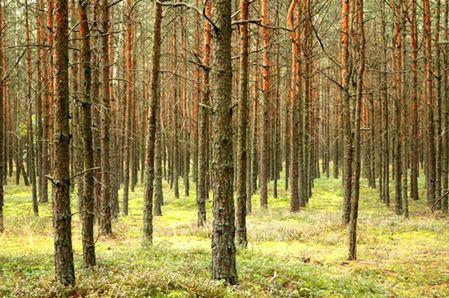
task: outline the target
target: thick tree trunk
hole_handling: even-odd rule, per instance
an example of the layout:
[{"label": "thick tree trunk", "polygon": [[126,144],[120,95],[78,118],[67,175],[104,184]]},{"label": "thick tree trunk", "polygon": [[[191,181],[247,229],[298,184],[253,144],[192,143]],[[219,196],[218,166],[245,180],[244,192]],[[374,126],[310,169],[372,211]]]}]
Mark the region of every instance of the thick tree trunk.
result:
[{"label": "thick tree trunk", "polygon": [[70,198],[70,146],[69,111],[68,60],[68,7],[67,0],[57,0],[55,14],[55,43],[54,47],[55,51],[55,101],[54,110],[55,114],[54,135],[55,150],[54,187],[53,216],[55,256],[55,276],[57,281],[64,285],[75,285],[75,279],[72,245]]},{"label": "thick tree trunk", "polygon": [[213,206],[212,257],[212,278],[216,280],[222,280],[230,284],[237,284],[238,280],[236,269],[236,250],[234,242],[235,235],[234,216],[233,183],[232,130],[231,100],[232,94],[231,38],[232,34],[231,19],[231,0],[216,0],[213,5],[214,9],[215,24],[219,28],[214,33],[212,79],[212,128],[213,150],[212,175],[214,199]]}]

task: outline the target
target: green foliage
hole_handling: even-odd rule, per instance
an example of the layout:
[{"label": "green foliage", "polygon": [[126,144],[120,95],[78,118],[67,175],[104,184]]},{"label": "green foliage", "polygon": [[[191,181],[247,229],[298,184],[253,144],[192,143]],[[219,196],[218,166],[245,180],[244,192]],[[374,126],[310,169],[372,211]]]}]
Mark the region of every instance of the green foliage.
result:
[{"label": "green foliage", "polygon": [[77,278],[76,287],[64,289],[54,283],[53,270],[53,244],[51,222],[51,204],[41,205],[41,219],[32,215],[30,190],[22,186],[13,186],[11,180],[6,188],[5,222],[6,232],[0,236],[0,297],[271,297],[443,297],[449,295],[448,255],[449,231],[447,219],[438,214],[428,214],[424,201],[411,201],[411,220],[398,217],[378,201],[377,191],[369,188],[362,182],[359,234],[359,261],[346,262],[348,229],[341,225],[341,181],[332,179],[317,180],[311,204],[296,214],[290,214],[288,193],[280,182],[278,199],[270,198],[268,211],[259,209],[258,195],[253,197],[253,213],[248,217],[249,249],[238,251],[239,286],[229,287],[210,280],[210,263],[211,201],[208,202],[208,227],[196,228],[195,192],[176,200],[168,186],[164,185],[166,203],[162,217],[155,217],[155,246],[142,248],[141,243],[143,188],[140,184],[130,196],[130,215],[114,223],[114,237],[99,239],[97,243],[98,266],[92,270],[83,270],[80,226],[76,203],[76,193],[72,194],[73,222],[73,233]]}]

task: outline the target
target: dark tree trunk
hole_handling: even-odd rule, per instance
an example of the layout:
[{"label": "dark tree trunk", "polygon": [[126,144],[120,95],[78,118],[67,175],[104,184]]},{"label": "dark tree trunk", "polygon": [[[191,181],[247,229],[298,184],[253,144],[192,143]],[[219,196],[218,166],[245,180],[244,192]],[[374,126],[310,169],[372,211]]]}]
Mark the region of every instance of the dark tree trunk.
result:
[{"label": "dark tree trunk", "polygon": [[[298,121],[297,92],[297,62],[299,51],[299,30],[296,30],[290,33],[291,45],[291,79],[290,102],[290,147],[284,150],[288,149],[290,154],[290,191],[291,196],[290,201],[290,212],[298,212],[300,205],[298,190],[298,141],[298,130],[299,128]],[[288,15],[289,28],[293,29],[295,25],[294,17],[295,15],[296,0],[292,0],[289,8]]]},{"label": "dark tree trunk", "polygon": [[269,28],[268,30],[269,22],[269,7],[268,0],[262,0],[261,4],[262,24],[263,24],[262,31],[263,48],[262,59],[262,87],[263,93],[262,116],[262,126],[260,142],[260,204],[261,208],[268,208],[268,192],[269,170],[269,160],[270,152],[269,135],[270,137],[269,109],[271,97],[270,72],[270,54],[269,49],[271,45]]},{"label": "dark tree trunk", "polygon": [[110,101],[109,78],[110,74],[109,63],[109,54],[108,50],[109,42],[109,28],[109,13],[108,0],[102,0],[100,3],[100,31],[101,35],[100,40],[100,58],[101,78],[100,82],[101,86],[102,105],[101,110],[102,121],[101,126],[101,182],[102,186],[101,195],[100,209],[100,230],[102,234],[108,235],[112,235],[111,212],[111,191],[112,187],[111,180],[111,154],[110,145],[111,141],[110,137],[111,133],[110,127],[111,123],[110,108]]},{"label": "dark tree trunk", "polygon": [[[27,70],[26,83],[26,90],[27,112],[27,160],[28,172],[32,188],[32,199],[33,211],[35,216],[39,216],[39,212],[37,192],[36,177],[36,167],[34,147],[34,131],[32,122],[33,114],[31,92],[32,69],[31,68],[31,48],[27,46],[26,53],[26,66]],[[26,39],[27,44],[31,43],[30,42],[29,17],[29,5],[27,0],[26,0],[25,5]],[[0,161],[3,165],[3,157]],[[3,129],[3,124],[0,128]],[[1,91],[0,92],[3,92],[3,88]]]},{"label": "dark tree trunk", "polygon": [[356,49],[358,58],[357,78],[355,128],[354,145],[354,167],[351,204],[349,251],[348,259],[353,260],[357,259],[356,247],[357,237],[357,231],[358,211],[360,188],[361,158],[361,119],[362,109],[364,73],[365,71],[365,40],[363,10],[363,4],[364,0],[357,0],[356,5],[356,24],[357,28],[353,42]]},{"label": "dark tree trunk", "polygon": [[342,71],[341,69],[342,87],[342,114],[344,137],[344,175],[343,179],[344,183],[343,221],[344,224],[348,224],[350,220],[351,201],[352,183],[353,169],[352,171],[353,157],[353,141],[351,125],[351,107],[349,89],[350,70],[349,65],[349,0],[342,0],[342,22],[341,26],[342,30],[341,37],[342,48],[341,57],[341,63]]},{"label": "dark tree trunk", "polygon": [[[4,200],[3,179],[0,178],[0,234],[4,232],[4,213],[3,215]],[[3,127],[4,120],[3,116],[4,108],[4,103],[3,92],[0,92],[0,128]],[[3,77],[3,47],[0,47],[0,76]],[[0,144],[2,144],[4,139],[3,129],[0,129]],[[3,27],[0,30],[0,43],[1,45],[4,37]],[[0,163],[0,177],[3,177],[4,169],[3,165],[4,164]],[[3,10],[0,10],[0,24],[2,24],[3,18]],[[3,80],[0,80],[0,90],[3,90]],[[0,161],[3,157],[3,150],[0,150]],[[0,7],[4,7],[2,1],[0,0]]]},{"label": "dark tree trunk", "polygon": [[64,285],[75,285],[75,279],[72,245],[70,198],[70,145],[69,112],[68,59],[68,5],[67,0],[57,0],[55,14],[55,43],[54,47],[55,51],[55,100],[54,104],[55,120],[54,124],[55,146],[54,190],[53,211],[54,240],[55,254],[55,276],[57,281]]},{"label": "dark tree trunk", "polygon": [[237,284],[238,280],[236,269],[236,250],[234,242],[235,235],[234,216],[233,185],[232,129],[232,116],[231,112],[232,84],[231,45],[232,28],[231,23],[231,0],[218,0],[213,2],[215,23],[219,29],[214,31],[212,82],[212,127],[213,150],[212,177],[214,194],[213,211],[212,254],[212,278],[216,280],[222,280],[230,284]]},{"label": "dark tree trunk", "polygon": [[427,173],[426,177],[427,191],[427,201],[429,206],[433,206],[436,198],[436,163],[435,132],[434,113],[433,109],[434,105],[433,94],[433,85],[432,62],[432,53],[431,22],[431,12],[429,0],[423,0],[423,15],[424,47],[425,89],[425,95],[427,103],[426,105],[427,113],[427,138],[426,151]]},{"label": "dark tree trunk", "polygon": [[83,76],[81,108],[82,115],[81,128],[81,133],[83,141],[84,171],[83,191],[81,215],[82,227],[83,255],[84,267],[91,267],[96,265],[95,255],[94,226],[94,179],[93,175],[94,161],[94,155],[92,143],[92,131],[91,100],[90,96],[91,88],[91,60],[90,39],[89,41],[90,32],[87,15],[88,0],[79,0],[78,11],[78,17],[80,26],[81,48],[81,68]]}]

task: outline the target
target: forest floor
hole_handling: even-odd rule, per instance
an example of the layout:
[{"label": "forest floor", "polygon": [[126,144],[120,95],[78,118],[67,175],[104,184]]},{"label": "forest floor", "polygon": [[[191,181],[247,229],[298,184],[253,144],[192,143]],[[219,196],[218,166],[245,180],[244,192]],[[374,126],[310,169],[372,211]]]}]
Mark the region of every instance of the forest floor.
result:
[{"label": "forest floor", "polygon": [[[228,287],[210,280],[210,214],[211,202],[207,203],[209,227],[198,229],[196,225],[195,195],[192,191],[189,197],[175,198],[172,191],[165,186],[165,204],[162,217],[156,217],[154,246],[141,248],[143,188],[140,184],[130,198],[130,214],[114,223],[114,237],[97,239],[98,266],[93,270],[82,269],[82,253],[78,213],[73,218],[73,233],[77,284],[74,288],[63,289],[54,284],[53,265],[53,244],[51,222],[51,204],[40,206],[41,217],[36,218],[32,215],[29,189],[9,183],[6,187],[5,225],[7,230],[0,238],[0,297],[177,297],[449,297],[449,220],[440,214],[430,214],[423,199],[410,202],[410,220],[399,217],[378,201],[378,192],[369,188],[362,182],[359,224],[358,261],[346,262],[348,229],[341,225],[341,208],[342,196],[341,181],[333,179],[318,179],[315,184],[314,193],[309,205],[297,214],[290,214],[288,193],[281,184],[279,198],[269,198],[269,210],[258,209],[258,196],[253,197],[254,212],[248,217],[249,246],[247,250],[239,249],[237,259],[239,286]],[[76,194],[73,194],[73,211],[76,211]]]}]

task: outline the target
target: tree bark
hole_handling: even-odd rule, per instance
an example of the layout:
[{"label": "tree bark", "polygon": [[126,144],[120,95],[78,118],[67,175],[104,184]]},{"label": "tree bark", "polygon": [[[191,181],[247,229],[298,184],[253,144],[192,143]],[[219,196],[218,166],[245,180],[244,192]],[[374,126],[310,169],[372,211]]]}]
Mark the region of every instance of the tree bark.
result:
[{"label": "tree bark", "polygon": [[100,58],[101,78],[100,82],[101,86],[102,105],[101,110],[102,121],[101,126],[101,182],[102,186],[101,195],[101,201],[100,205],[101,209],[100,214],[100,230],[103,235],[112,235],[111,212],[111,191],[112,187],[111,180],[111,154],[110,145],[111,141],[110,137],[111,133],[110,127],[111,123],[110,108],[110,93],[109,78],[110,74],[109,63],[109,37],[109,13],[108,0],[101,0],[100,5],[100,31],[101,35],[100,40]]},{"label": "tree bark", "polygon": [[91,88],[91,63],[90,36],[90,32],[87,15],[88,0],[79,0],[78,7],[78,18],[80,26],[81,48],[81,68],[83,76],[81,108],[82,116],[81,129],[83,144],[84,168],[82,206],[81,213],[82,231],[83,253],[83,260],[84,266],[88,268],[94,266],[96,262],[95,255],[94,224],[94,179],[93,175],[94,161],[94,154],[92,144],[92,123],[91,108],[92,104],[90,96]]},{"label": "tree bark", "polygon": [[235,234],[234,218],[233,179],[232,134],[232,112],[231,108],[232,86],[231,43],[232,30],[231,23],[231,0],[218,0],[213,3],[215,22],[218,29],[214,31],[212,79],[212,128],[213,150],[212,172],[213,188],[213,212],[212,253],[212,278],[216,280],[222,280],[232,285],[237,284],[238,280],[236,269],[236,250],[234,242]]},{"label": "tree bark", "polygon": [[153,35],[154,33],[153,50],[151,79],[150,100],[150,110],[148,122],[148,127],[147,148],[145,170],[145,185],[144,208],[143,237],[144,243],[151,244],[153,236],[153,214],[153,194],[154,172],[155,140],[158,111],[159,107],[160,85],[160,80],[159,75],[160,69],[161,37],[162,7],[160,3],[156,2],[154,9],[154,22]]},{"label": "tree bark", "polygon": [[[204,67],[203,78],[203,93],[202,102],[200,103],[199,120],[199,124],[198,168],[197,202],[198,213],[197,218],[197,226],[203,226],[206,222],[206,201],[208,197],[207,180],[208,163],[207,148],[207,130],[209,115],[208,107],[209,103],[210,92],[209,81],[209,69]],[[210,63],[210,54],[211,32],[211,26],[209,22],[205,21],[204,24],[204,36],[203,63],[207,67]],[[212,5],[211,0],[207,0],[205,3],[205,15],[209,17],[211,16]]]},{"label": "tree bark", "polygon": [[53,218],[55,255],[55,275],[57,282],[66,285],[75,285],[75,279],[72,245],[70,195],[70,148],[69,109],[68,60],[68,5],[67,0],[57,0],[55,10],[55,42],[54,46],[55,52],[55,101],[54,110],[55,114],[54,133],[55,152],[54,185]]},{"label": "tree bark", "polygon": [[[240,47],[240,67],[239,96],[238,124],[237,149],[237,211],[236,215],[237,221],[237,241],[240,246],[245,247],[247,246],[246,218],[246,206],[247,196],[246,181],[248,155],[247,146],[248,114],[248,96],[249,74],[249,69],[248,34],[248,23],[243,23],[240,27],[240,35],[241,40]],[[249,0],[240,0],[240,18],[246,21],[249,17]]]},{"label": "tree bark", "polygon": [[269,29],[266,27],[270,25],[269,20],[269,0],[261,0],[262,26],[262,39],[263,43],[262,60],[262,87],[263,93],[262,116],[262,126],[260,148],[261,153],[260,160],[260,204],[261,208],[268,208],[268,192],[269,158],[269,135],[270,131],[269,120],[269,108],[271,97],[270,74],[270,54],[269,49],[271,45]]},{"label": "tree bark", "polygon": [[351,201],[352,183],[353,169],[352,171],[353,157],[353,141],[351,125],[351,106],[349,90],[349,81],[350,77],[349,62],[349,0],[342,0],[342,11],[341,34],[341,42],[342,46],[341,51],[341,68],[342,90],[342,95],[343,99],[342,104],[342,114],[344,137],[344,175],[343,179],[344,183],[343,221],[344,224],[348,224],[350,220]]}]

